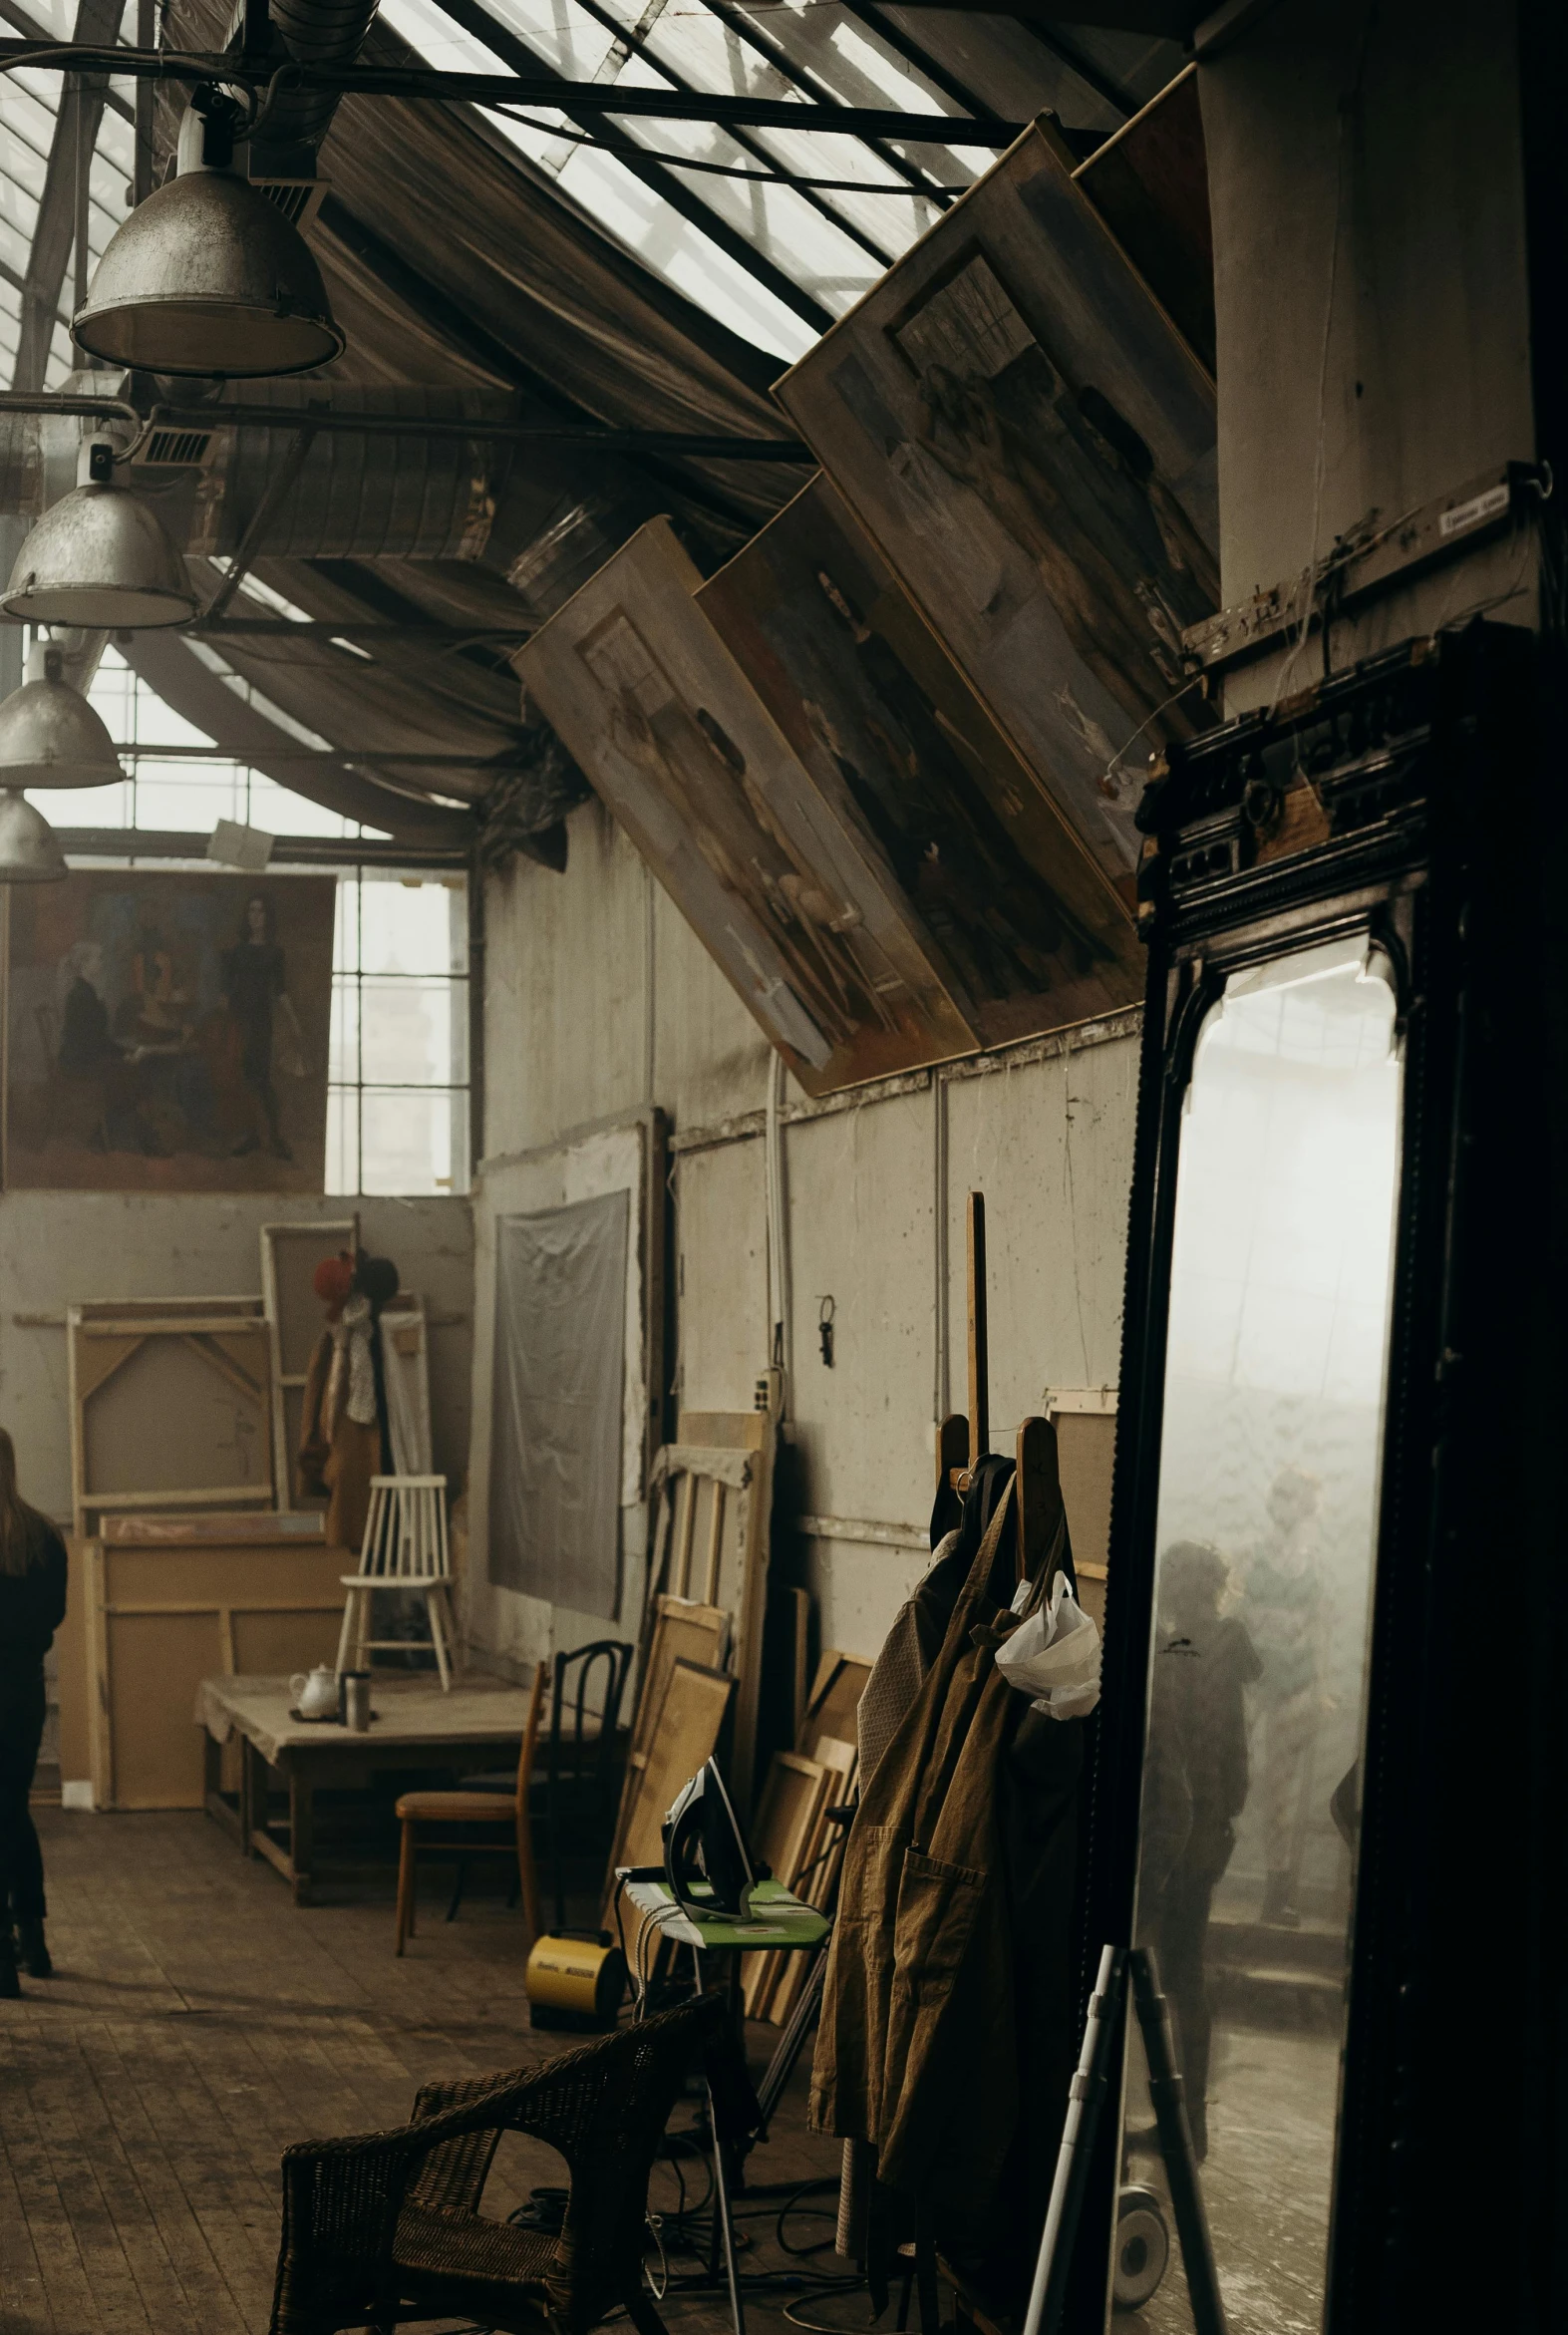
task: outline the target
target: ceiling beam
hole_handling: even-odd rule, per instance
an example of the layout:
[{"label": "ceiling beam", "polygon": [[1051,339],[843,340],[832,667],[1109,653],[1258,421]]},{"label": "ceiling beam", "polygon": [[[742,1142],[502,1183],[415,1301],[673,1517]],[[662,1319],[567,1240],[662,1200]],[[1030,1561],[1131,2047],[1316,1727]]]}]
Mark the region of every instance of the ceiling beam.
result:
[{"label": "ceiling beam", "polygon": [[[617,156],[623,167],[705,235],[736,264],[815,331],[824,331],[832,321],[829,312],[772,260],[756,248],[736,228],[663,163]],[[491,16],[478,0],[436,0],[442,12],[519,74],[550,76],[551,97],[543,102],[562,111],[581,128],[594,128],[599,118],[586,111],[575,113],[562,101],[563,81],[514,33]]]},{"label": "ceiling beam", "polygon": [[0,40],[0,68],[97,72],[189,85],[210,80],[265,91],[284,88],[508,108],[524,105],[553,107],[569,114],[678,121],[894,140],[901,143],[1005,149],[1028,125],[994,119],[857,108],[726,93],[705,93],[569,81],[547,76],[535,65],[525,76],[452,72],[420,67],[287,65],[270,74],[231,55]]},{"label": "ceiling beam", "polygon": [[[21,299],[20,331],[12,378],[14,390],[35,390],[43,386],[77,229],[79,150],[84,143],[89,158],[95,148],[108,87],[101,74],[86,73],[61,87]],[[76,39],[101,56],[117,34],[125,0],[78,0]],[[8,49],[42,45],[24,41],[0,45]]]}]

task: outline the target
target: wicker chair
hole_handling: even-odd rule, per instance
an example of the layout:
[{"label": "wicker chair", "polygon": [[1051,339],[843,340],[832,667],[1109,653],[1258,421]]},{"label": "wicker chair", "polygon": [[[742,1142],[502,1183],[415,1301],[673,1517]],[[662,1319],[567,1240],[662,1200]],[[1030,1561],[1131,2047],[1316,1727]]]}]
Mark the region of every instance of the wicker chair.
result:
[{"label": "wicker chair", "polygon": [[[283,2157],[283,2219],[271,2335],[328,2335],[369,2326],[381,2335],[410,2322],[463,2316],[478,2320],[503,2335],[584,2335],[622,2305],[641,2335],[666,2335],[642,2276],[648,2179],[658,2144],[690,2065],[721,2056],[727,2026],[721,1996],[709,1994],[528,2071],[422,2087],[412,2124],[395,2132],[294,2146]],[[502,2132],[525,2132],[549,2143],[567,2163],[571,2190],[558,2237],[481,2217],[477,2204]]]}]

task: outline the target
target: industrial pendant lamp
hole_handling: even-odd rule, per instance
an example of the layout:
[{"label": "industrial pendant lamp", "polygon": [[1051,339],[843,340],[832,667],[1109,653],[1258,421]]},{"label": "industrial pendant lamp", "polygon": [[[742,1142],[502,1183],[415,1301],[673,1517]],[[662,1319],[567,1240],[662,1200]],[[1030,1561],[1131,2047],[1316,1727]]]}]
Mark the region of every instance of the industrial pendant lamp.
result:
[{"label": "industrial pendant lamp", "polygon": [[114,447],[106,437],[86,440],[78,464],[79,485],[47,510],[23,542],[0,607],[9,616],[46,625],[113,631],[167,626],[187,621],[198,605],[181,556],[154,511],[138,496],[113,484]]},{"label": "industrial pendant lamp", "polygon": [[101,257],[72,332],[82,349],[112,364],[172,376],[272,377],[306,371],[339,356],[346,342],[333,317],[318,264],[295,225],[231,167],[235,131],[245,126],[240,108],[220,91],[198,87],[180,131],[176,175],[145,198],[117,230]]},{"label": "industrial pendant lamp", "polygon": [[0,793],[0,884],[46,882],[64,879],[69,871],[54,833],[45,819],[17,792],[4,791]]},{"label": "industrial pendant lamp", "polygon": [[26,681],[0,704],[0,789],[52,788],[81,789],[116,783],[125,778],[105,724],[84,696],[63,679],[61,650],[43,645],[30,652]]}]

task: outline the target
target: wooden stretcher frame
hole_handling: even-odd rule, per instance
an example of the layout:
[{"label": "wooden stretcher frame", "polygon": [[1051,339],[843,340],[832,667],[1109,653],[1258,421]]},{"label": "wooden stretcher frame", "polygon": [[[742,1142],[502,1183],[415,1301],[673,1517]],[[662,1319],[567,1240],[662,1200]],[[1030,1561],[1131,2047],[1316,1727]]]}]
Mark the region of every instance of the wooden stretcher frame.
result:
[{"label": "wooden stretcher frame", "polygon": [[643,1633],[646,1648],[657,1601],[665,1591],[713,1605],[719,1601],[725,1554],[733,1514],[734,1538],[732,1667],[738,1680],[729,1784],[738,1809],[747,1816],[753,1802],[764,1632],[771,1553],[771,1519],[777,1428],[770,1412],[755,1410],[748,1413],[682,1413],[675,1442],[657,1453],[650,1475],[650,1535],[649,1598]]},{"label": "wooden stretcher frame", "polygon": [[[852,1802],[857,1786],[858,1760],[854,1742],[819,1733],[807,1762],[822,1771],[823,1782],[814,1804],[811,1825],[787,1880],[792,1891],[809,1903],[827,1909],[833,1904],[847,1835],[845,1828],[834,1822],[831,1812]],[[748,2000],[748,2015],[778,2026],[785,2025],[807,1975],[807,1957],[776,1950],[758,1958],[761,1965],[753,1995]]]},{"label": "wooden stretcher frame", "polygon": [[[617,1844],[616,1863],[634,1867],[662,1861],[662,1823],[681,1788],[716,1753],[734,1696],[735,1682],[730,1672],[677,1656],[667,1672],[657,1715],[651,1727],[647,1760],[623,1809],[623,1823]],[[613,1899],[615,1885],[613,1864],[608,1895]]]},{"label": "wooden stretcher frame", "polygon": [[[117,1556],[147,1553],[133,1542],[117,1548],[98,1535],[81,1544],[86,1652],[86,1702],[89,1763],[95,1809],[201,1806],[206,1793],[193,1783],[191,1799],[126,1797],[116,1758],[121,1664],[112,1645],[112,1622],[172,1625],[197,1618],[214,1622],[220,1674],[233,1676],[240,1670],[235,1622],[281,1617],[321,1621],[320,1645],[325,1659],[342,1606],[336,1571],[338,1556],[320,1535],[283,1539],[265,1546],[232,1542],[219,1530],[209,1544],[199,1538],[167,1552],[179,1560],[180,1585],[171,1594],[155,1587],[134,1588],[111,1580],[111,1568]],[[182,1731],[188,1714],[182,1706],[164,1716],[170,1732]]]},{"label": "wooden stretcher frame", "polygon": [[[1043,1398],[1043,1413],[1055,1429],[1058,1419],[1105,1418],[1112,1422],[1112,1437],[1118,1408],[1118,1392],[1114,1387],[1102,1386],[1098,1388],[1048,1388]],[[1081,1600],[1102,1628],[1104,1591],[1108,1573],[1107,1562],[1094,1556],[1082,1556],[1075,1544],[1074,1565],[1081,1582],[1096,1585],[1085,1589]],[[1109,1502],[1107,1482],[1103,1532],[1097,1530],[1094,1547],[1108,1542]],[[1090,1545],[1088,1532],[1081,1536]]]},{"label": "wooden stretcher frame", "polygon": [[[818,1825],[820,1810],[829,1788],[829,1770],[821,1763],[792,1751],[776,1752],[759,1798],[757,1816],[749,1837],[755,1856],[767,1863],[773,1876],[791,1888],[806,1862]],[[743,2003],[747,2017],[758,2018],[763,1985],[772,1977],[770,1954],[760,1951],[742,1956],[741,1973]]]},{"label": "wooden stretcher frame", "polygon": [[609,1864],[608,1899],[613,1902],[616,1868],[627,1861],[626,1844],[637,1827],[647,1773],[671,1675],[678,1660],[716,1672],[724,1670],[732,1621],[728,1611],[672,1595],[658,1596],[643,1661],[621,1801]]},{"label": "wooden stretcher frame", "polygon": [[[270,1386],[272,1338],[260,1297],[230,1297],[85,1301],[67,1308],[68,1397],[71,1433],[73,1531],[88,1537],[101,1515],[136,1510],[270,1508],[274,1503]],[[255,1479],[241,1484],[180,1487],[106,1486],[88,1483],[88,1407],[150,1340],[180,1341],[255,1407],[264,1447],[262,1469]],[[253,1349],[253,1373],[233,1351],[234,1344]],[[119,1341],[123,1351],[106,1356],[104,1346]]]}]

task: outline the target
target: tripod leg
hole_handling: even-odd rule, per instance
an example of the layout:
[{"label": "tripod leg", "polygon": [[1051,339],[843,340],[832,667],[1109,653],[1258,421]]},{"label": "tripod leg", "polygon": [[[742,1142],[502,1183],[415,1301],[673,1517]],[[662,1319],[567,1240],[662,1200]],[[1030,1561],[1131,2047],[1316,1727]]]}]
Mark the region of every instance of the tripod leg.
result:
[{"label": "tripod leg", "polygon": [[934,2248],[927,2211],[922,2202],[917,2205],[914,2246],[915,2284],[920,2324],[920,2335],[940,2335],[941,2317]]},{"label": "tripod leg", "polygon": [[1126,1950],[1107,1944],[1102,1950],[1095,1992],[1091,1998],[1079,2065],[1072,2082],[1056,2171],[1025,2324],[1025,2335],[1057,2335],[1064,2307],[1068,2281],[1096,2134],[1113,2066],[1124,1994]]},{"label": "tripod leg", "polygon": [[1159,1988],[1157,1965],[1150,1949],[1133,1949],[1129,1957],[1133,1994],[1144,2043],[1150,2092],[1185,2270],[1195,2335],[1229,2335],[1201,2190],[1180,2073],[1176,2067],[1167,2004]]}]

